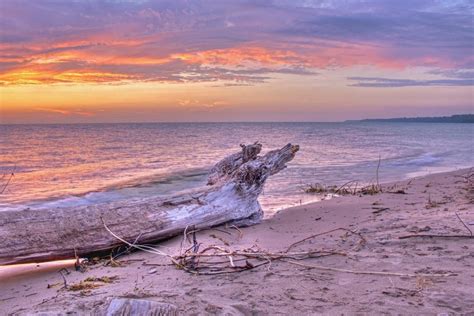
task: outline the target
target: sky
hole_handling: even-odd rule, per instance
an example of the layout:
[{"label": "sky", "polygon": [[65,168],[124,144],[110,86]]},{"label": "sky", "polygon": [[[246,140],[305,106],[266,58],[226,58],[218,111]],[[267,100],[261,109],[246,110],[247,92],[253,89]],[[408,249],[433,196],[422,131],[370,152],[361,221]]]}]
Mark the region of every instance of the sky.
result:
[{"label": "sky", "polygon": [[408,116],[434,116],[474,112],[474,2],[467,0],[323,0],[225,1],[72,0],[0,0],[0,123],[152,122],[197,121],[338,121],[348,119]]}]

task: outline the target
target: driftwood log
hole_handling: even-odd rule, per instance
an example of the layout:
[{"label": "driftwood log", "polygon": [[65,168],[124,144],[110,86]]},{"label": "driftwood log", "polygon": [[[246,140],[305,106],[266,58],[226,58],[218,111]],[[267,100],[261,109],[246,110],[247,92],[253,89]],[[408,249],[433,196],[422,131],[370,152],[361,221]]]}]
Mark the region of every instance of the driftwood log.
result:
[{"label": "driftwood log", "polygon": [[8,211],[0,212],[0,265],[49,261],[88,256],[113,249],[122,244],[106,230],[104,224],[117,235],[130,242],[136,242],[141,244],[154,242],[176,236],[189,227],[200,229],[207,228],[229,222],[239,226],[253,225],[261,221],[263,212],[257,199],[267,178],[285,168],[287,162],[291,161],[300,146],[289,144],[280,149],[271,151],[262,156],[258,156],[263,145],[256,143],[248,146],[241,145],[242,150],[218,162],[211,170],[207,187],[182,195],[167,198],[157,197],[134,201],[124,201],[100,204],[84,207],[44,209],[38,210],[28,209],[17,211]]}]

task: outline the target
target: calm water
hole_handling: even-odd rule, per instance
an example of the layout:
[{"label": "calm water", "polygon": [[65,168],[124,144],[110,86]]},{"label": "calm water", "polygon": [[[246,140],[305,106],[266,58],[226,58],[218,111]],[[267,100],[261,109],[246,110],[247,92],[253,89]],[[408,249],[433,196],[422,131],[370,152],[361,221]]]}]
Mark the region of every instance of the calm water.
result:
[{"label": "calm water", "polygon": [[[357,180],[367,183],[373,181],[379,155],[382,159],[380,178],[382,182],[404,179],[411,176],[474,166],[474,124],[384,123],[174,123],[157,124],[94,124],[72,125],[0,125],[0,175],[14,171],[15,175],[0,198],[0,210],[29,206],[38,208],[56,206],[84,205],[123,199],[131,199],[176,192],[205,184],[207,170],[221,158],[240,149],[238,144],[259,141],[264,144],[264,151],[282,146],[289,142],[301,145],[301,150],[286,170],[270,178],[260,202],[268,213],[287,206],[313,201],[318,197],[302,193],[301,187],[309,183],[340,184],[350,180]],[[0,192],[5,182],[6,175],[0,182]]]}]

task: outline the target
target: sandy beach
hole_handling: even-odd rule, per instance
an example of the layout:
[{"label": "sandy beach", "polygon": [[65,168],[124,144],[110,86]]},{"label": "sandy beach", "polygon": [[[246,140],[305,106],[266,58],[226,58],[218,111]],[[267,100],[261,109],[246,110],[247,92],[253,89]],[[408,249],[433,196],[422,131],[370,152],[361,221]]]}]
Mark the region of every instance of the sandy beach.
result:
[{"label": "sandy beach", "polygon": [[[167,257],[141,252],[119,257],[113,265],[105,260],[85,267],[85,271],[75,271],[72,262],[50,263],[17,267],[0,267],[0,314],[25,315],[49,311],[56,315],[84,315],[101,312],[113,297],[141,298],[175,305],[180,314],[256,315],[285,314],[289,315],[322,314],[420,314],[446,315],[474,313],[474,248],[472,234],[469,230],[474,231],[474,191],[471,168],[452,172],[435,174],[395,183],[383,185],[383,193],[360,196],[344,196],[284,210],[260,224],[238,230],[224,226],[196,233],[196,239],[201,249],[213,245],[235,251],[252,248],[270,253],[318,251],[331,254],[303,260],[270,260],[258,267],[245,271],[214,275],[194,275],[176,268]],[[177,237],[156,246],[164,252],[175,256],[190,245],[181,237]],[[91,288],[76,287],[83,280],[96,278]],[[413,237],[413,235],[437,235],[434,237]]]}]

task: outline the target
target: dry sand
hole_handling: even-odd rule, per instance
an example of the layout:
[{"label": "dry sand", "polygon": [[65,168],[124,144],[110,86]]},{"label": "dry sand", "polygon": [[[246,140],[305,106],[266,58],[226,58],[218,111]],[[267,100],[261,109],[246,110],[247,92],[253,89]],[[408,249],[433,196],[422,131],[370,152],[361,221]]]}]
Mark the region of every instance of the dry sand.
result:
[{"label": "dry sand", "polygon": [[[361,233],[367,242],[361,246],[357,236],[338,231],[308,240],[293,250],[327,249],[336,250],[347,255],[336,255],[298,261],[305,265],[318,266],[312,269],[277,260],[252,270],[231,274],[207,276],[189,274],[172,266],[149,266],[153,263],[166,264],[169,260],[160,256],[139,252],[121,258],[123,265],[116,268],[99,264],[89,267],[86,272],[74,271],[70,263],[66,277],[69,286],[89,277],[117,276],[118,279],[86,292],[61,289],[63,281],[58,264],[42,264],[21,269],[0,268],[0,314],[25,314],[44,311],[84,315],[101,306],[111,297],[138,297],[175,304],[182,314],[219,314],[224,315],[277,314],[297,315],[312,314],[474,314],[474,238],[419,238],[399,239],[400,236],[413,234],[454,235],[469,235],[468,229],[461,223],[456,214],[474,231],[474,189],[465,177],[471,170],[461,170],[449,173],[436,174],[384,186],[385,191],[403,190],[408,194],[385,193],[369,196],[348,196],[283,210],[261,224],[242,229],[242,237],[236,229],[222,227],[217,230],[199,231],[197,238],[202,247],[213,244],[234,249],[244,249],[254,245],[272,252],[284,250],[294,242],[318,233],[341,227]],[[161,244],[163,251],[173,254],[179,253],[182,238],[178,237]],[[354,273],[322,269],[325,267],[365,272],[389,272],[418,276],[404,276]],[[452,274],[448,276],[433,276],[433,274]]]}]

